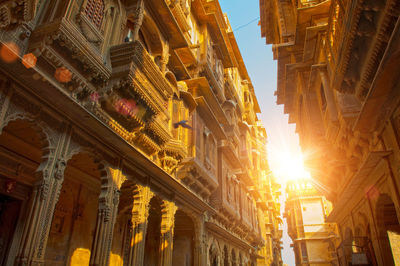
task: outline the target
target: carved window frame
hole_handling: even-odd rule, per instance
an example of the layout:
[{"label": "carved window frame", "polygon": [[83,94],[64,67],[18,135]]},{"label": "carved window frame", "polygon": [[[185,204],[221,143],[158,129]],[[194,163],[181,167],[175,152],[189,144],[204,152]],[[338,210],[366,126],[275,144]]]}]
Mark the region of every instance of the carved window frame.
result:
[{"label": "carved window frame", "polygon": [[83,4],[82,8],[82,12],[93,25],[94,25],[100,32],[102,27],[104,19],[105,13],[105,5],[104,0],[86,0]]}]

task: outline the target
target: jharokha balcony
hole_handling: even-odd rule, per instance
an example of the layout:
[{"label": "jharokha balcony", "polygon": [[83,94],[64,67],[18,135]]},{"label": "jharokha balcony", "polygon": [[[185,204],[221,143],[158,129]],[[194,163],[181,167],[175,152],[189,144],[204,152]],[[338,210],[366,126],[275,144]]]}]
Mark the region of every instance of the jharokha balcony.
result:
[{"label": "jharokha balcony", "polygon": [[172,137],[168,127],[169,114],[167,108],[169,99],[173,92],[173,88],[151,56],[140,41],[134,41],[112,46],[110,50],[110,64],[104,57],[102,46],[103,40],[99,31],[85,19],[85,14],[78,14],[76,20],[64,17],[38,27],[32,34],[28,50],[38,55],[38,64],[45,72],[54,73],[59,67],[67,70],[70,77],[68,81],[64,83],[65,92],[82,106],[88,109],[122,137],[149,156],[162,151],[163,147]]}]

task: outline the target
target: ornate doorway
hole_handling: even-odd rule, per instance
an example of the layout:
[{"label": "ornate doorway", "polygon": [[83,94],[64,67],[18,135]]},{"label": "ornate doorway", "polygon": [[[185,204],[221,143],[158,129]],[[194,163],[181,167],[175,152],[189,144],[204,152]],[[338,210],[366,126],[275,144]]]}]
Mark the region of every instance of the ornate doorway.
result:
[{"label": "ornate doorway", "polygon": [[0,194],[0,265],[5,265],[8,253],[10,249],[15,230],[19,215],[22,203],[22,201],[2,194]]}]

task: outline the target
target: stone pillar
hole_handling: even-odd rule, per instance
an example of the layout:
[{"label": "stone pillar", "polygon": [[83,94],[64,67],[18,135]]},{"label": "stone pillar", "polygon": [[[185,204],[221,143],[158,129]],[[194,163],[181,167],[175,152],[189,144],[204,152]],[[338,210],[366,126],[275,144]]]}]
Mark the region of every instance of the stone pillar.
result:
[{"label": "stone pillar", "polygon": [[206,236],[204,227],[205,225],[205,221],[206,215],[202,215],[201,217],[193,221],[196,223],[195,240],[194,259],[194,265],[197,266],[207,265],[207,236]]},{"label": "stone pillar", "polygon": [[150,200],[153,196],[153,194],[150,190],[149,187],[145,187],[140,185],[136,185],[135,190],[133,202],[132,217],[132,222],[131,239],[128,254],[128,258],[127,265],[134,266],[143,266],[146,230],[147,230],[147,220],[149,213],[149,206]]},{"label": "stone pillar", "polygon": [[163,266],[172,266],[173,244],[173,234],[175,218],[175,213],[177,209],[176,205],[172,202],[164,201],[164,208],[162,211],[161,229],[160,246],[160,258],[161,256],[160,265]]},{"label": "stone pillar", "polygon": [[[45,162],[40,165],[37,174],[39,176],[40,182],[34,187],[31,198],[30,211],[28,215],[22,236],[21,242],[15,264],[18,265],[44,265],[44,261],[45,249],[48,237],[53,215],[56,203],[57,203],[64,177],[64,171],[66,166],[66,162],[61,155],[55,156],[55,149],[50,149],[49,153]],[[63,141],[59,146],[59,147],[65,145]]]},{"label": "stone pillar", "polygon": [[96,229],[93,241],[90,261],[90,265],[101,266],[109,265],[109,260],[111,249],[113,232],[118,210],[119,199],[120,193],[119,189],[124,178],[121,173],[121,171],[107,166],[103,170],[108,175],[103,177],[101,192],[99,198],[99,205],[96,225]]},{"label": "stone pillar", "polygon": [[138,0],[136,8],[134,12],[134,27],[132,31],[132,36],[134,41],[138,40],[139,38],[139,31],[141,27],[143,22],[144,10],[144,0]]}]

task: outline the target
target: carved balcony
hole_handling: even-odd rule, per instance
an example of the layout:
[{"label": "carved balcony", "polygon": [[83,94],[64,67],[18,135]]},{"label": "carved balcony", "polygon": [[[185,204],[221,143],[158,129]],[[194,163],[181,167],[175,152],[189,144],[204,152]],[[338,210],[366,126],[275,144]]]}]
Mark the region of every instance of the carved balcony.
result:
[{"label": "carved balcony", "polygon": [[201,75],[207,78],[208,81],[213,92],[217,98],[220,103],[222,103],[225,101],[224,90],[224,72],[222,62],[216,58],[216,54],[212,47],[208,46],[206,50],[205,60],[202,64],[202,70]]},{"label": "carved balcony", "polygon": [[[219,201],[220,202],[219,207],[220,212],[231,222],[239,223],[241,218],[240,211],[239,194],[238,196],[239,191],[237,189],[239,185],[237,178],[234,176],[232,176],[232,181],[234,184],[234,186],[230,188],[231,191],[228,190],[228,186],[233,184],[227,184],[225,188],[221,190],[220,197],[221,197]],[[236,189],[236,193],[235,192]]]},{"label": "carved balcony", "polygon": [[23,23],[26,23],[30,21],[35,17],[37,9],[38,1],[32,0],[15,1],[9,0],[2,0],[0,6],[0,30],[7,30]]},{"label": "carved balcony", "polygon": [[[97,109],[97,113],[123,137],[147,154],[150,155],[160,152],[165,145],[173,138],[169,131],[167,122],[169,118],[167,107],[168,101],[172,94],[172,88],[151,57],[140,42],[136,41],[122,44],[111,47],[110,54],[113,72],[109,84],[108,89],[104,94],[101,100],[101,108]],[[164,152],[163,156],[167,156]]]},{"label": "carved balcony", "polygon": [[228,160],[230,161],[231,165],[236,167],[236,169],[242,169],[242,163],[239,157],[239,143],[240,143],[238,135],[239,133],[236,129],[234,125],[225,125],[224,127],[224,131],[227,137],[227,138],[220,141],[219,144],[219,149]]},{"label": "carved balcony", "polygon": [[[208,202],[210,201],[210,197],[217,188],[219,184],[216,174],[215,168],[211,167],[208,167],[197,158],[193,157],[185,159],[181,162],[177,172],[177,178],[190,189],[203,199]],[[211,166],[211,164],[208,165]]]},{"label": "carved balcony", "polygon": [[101,43],[103,42],[103,37],[97,30],[90,26],[90,23],[84,16],[80,15],[74,22],[64,17],[53,22],[44,24],[34,30],[30,39],[28,51],[38,55],[38,59],[45,59],[37,62],[53,76],[55,68],[66,67],[72,74],[69,90],[78,93],[83,91],[91,93],[98,90],[96,89],[105,85],[111,75],[111,68],[105,64],[105,60],[100,50]]},{"label": "carved balcony", "polygon": [[[240,86],[241,86],[239,81],[235,81],[233,77],[233,73],[231,72],[236,71],[231,68],[232,69],[225,70],[224,76],[225,78],[225,92],[229,93],[229,95],[225,95],[226,99],[227,98],[235,99],[235,101],[238,105],[240,112],[244,113],[244,107],[241,96],[242,92]],[[238,72],[237,75],[239,75]]]},{"label": "carved balcony", "polygon": [[217,97],[212,89],[212,87],[209,82],[205,77],[192,78],[194,79],[185,80],[185,82],[189,88],[189,92],[193,95],[198,105],[198,107],[202,113],[210,113],[205,109],[210,109],[212,114],[217,120],[216,122],[220,124],[225,124],[223,125],[230,124],[219,102]]}]

